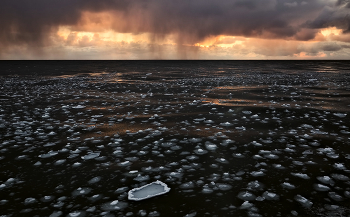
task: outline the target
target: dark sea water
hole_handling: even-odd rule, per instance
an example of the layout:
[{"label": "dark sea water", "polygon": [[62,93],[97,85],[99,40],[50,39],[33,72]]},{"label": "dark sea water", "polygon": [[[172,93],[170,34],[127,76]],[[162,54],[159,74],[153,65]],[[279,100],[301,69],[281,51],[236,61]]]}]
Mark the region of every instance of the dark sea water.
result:
[{"label": "dark sea water", "polygon": [[[218,216],[350,216],[350,62],[346,61],[0,61],[0,216]],[[171,190],[166,194],[139,201],[128,200],[128,191],[158,180],[166,183]]]}]

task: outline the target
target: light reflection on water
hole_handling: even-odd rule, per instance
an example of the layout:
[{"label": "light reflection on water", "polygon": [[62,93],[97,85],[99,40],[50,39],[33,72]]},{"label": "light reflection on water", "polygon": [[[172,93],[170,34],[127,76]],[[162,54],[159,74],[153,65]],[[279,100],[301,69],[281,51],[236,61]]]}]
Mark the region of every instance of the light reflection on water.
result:
[{"label": "light reflection on water", "polygon": [[[347,62],[237,62],[233,61],[193,62],[70,62],[66,64],[24,62],[22,64],[36,64],[44,69],[50,64],[53,70],[67,64],[67,76],[46,70],[34,76],[0,76],[0,162],[1,173],[0,178],[0,215],[21,215],[40,216],[78,214],[90,216],[105,215],[123,216],[142,213],[165,216],[233,216],[261,215],[266,216],[289,216],[293,215],[310,216],[321,214],[330,216],[349,215],[350,178],[350,134],[349,115],[350,77]],[[162,180],[172,189],[169,193],[149,200],[135,202],[127,200],[127,191],[156,180]]]}]

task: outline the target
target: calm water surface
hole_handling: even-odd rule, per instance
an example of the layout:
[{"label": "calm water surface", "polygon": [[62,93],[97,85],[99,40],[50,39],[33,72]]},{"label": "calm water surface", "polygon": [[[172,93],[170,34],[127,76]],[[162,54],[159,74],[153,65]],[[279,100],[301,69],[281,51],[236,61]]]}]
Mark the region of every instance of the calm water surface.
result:
[{"label": "calm water surface", "polygon": [[[0,68],[0,216],[346,216],[350,215],[350,63],[343,61],[31,61],[2,61]],[[128,191],[157,180],[166,183],[171,189],[169,193],[143,201],[128,201]]]}]

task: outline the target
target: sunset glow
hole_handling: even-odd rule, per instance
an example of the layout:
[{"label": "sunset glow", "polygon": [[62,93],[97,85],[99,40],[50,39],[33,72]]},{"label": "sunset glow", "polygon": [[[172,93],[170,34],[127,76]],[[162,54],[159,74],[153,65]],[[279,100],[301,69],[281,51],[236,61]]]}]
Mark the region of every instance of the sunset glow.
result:
[{"label": "sunset glow", "polygon": [[[281,1],[268,0],[263,4],[267,7],[259,7],[261,2],[250,0],[244,4],[240,0],[218,2],[214,1],[202,2],[198,1],[177,3],[172,2],[168,5],[161,1],[143,2],[104,1],[83,3],[65,2],[60,5],[47,5],[44,1],[40,1],[37,8],[26,8],[27,3],[17,2],[15,7],[7,0],[0,2],[0,12],[7,7],[8,20],[1,19],[3,29],[0,40],[1,49],[0,54],[0,59],[135,59],[287,59],[313,58],[334,59],[348,59],[350,52],[349,46],[350,38],[347,27],[349,10],[344,4],[335,2],[315,0],[308,2],[297,1],[285,3]],[[227,10],[230,6],[234,11]],[[221,13],[216,13],[213,8]],[[42,14],[39,18],[38,11]],[[308,9],[307,13],[302,11]]]}]

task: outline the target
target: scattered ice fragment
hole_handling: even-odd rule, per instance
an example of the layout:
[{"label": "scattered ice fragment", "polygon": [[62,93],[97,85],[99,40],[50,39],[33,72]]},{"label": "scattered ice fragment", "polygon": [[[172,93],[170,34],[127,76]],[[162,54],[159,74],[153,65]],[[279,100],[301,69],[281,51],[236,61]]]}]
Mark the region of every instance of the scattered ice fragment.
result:
[{"label": "scattered ice fragment", "polygon": [[262,196],[266,199],[269,200],[279,200],[279,196],[275,193],[270,192],[266,191],[265,191]]},{"label": "scattered ice fragment", "polygon": [[133,179],[140,182],[146,181],[150,179],[149,175],[142,176],[141,174],[138,174],[136,178]]},{"label": "scattered ice fragment", "polygon": [[212,189],[207,185],[209,184],[207,184],[203,186],[202,193],[207,194],[213,193],[213,189]]},{"label": "scattered ice fragment", "polygon": [[341,113],[334,113],[334,115],[338,117],[343,118],[347,116],[347,114]]},{"label": "scattered ice fragment", "polygon": [[58,217],[62,215],[64,213],[61,211],[55,211],[48,217]]},{"label": "scattered ice fragment", "polygon": [[194,143],[198,143],[202,141],[202,139],[200,138],[192,138],[191,137],[190,142]]},{"label": "scattered ice fragment", "polygon": [[138,188],[135,188],[129,191],[128,194],[128,199],[138,201],[146,199],[160,195],[164,194],[170,191],[170,188],[164,183],[158,180],[156,181]]},{"label": "scattered ice fragment", "polygon": [[83,211],[74,211],[70,213],[66,216],[69,217],[85,217],[86,213]]},{"label": "scattered ice fragment", "polygon": [[293,198],[298,202],[304,207],[307,208],[312,208],[310,207],[314,204],[313,203],[304,197],[298,194],[299,195],[297,195]]},{"label": "scattered ice fragment", "polygon": [[127,166],[131,165],[131,162],[129,161],[126,161],[118,163],[119,166]]},{"label": "scattered ice fragment", "polygon": [[207,120],[205,121],[204,122],[204,123],[209,124],[213,124],[215,122],[212,120]]},{"label": "scattered ice fragment", "polygon": [[335,180],[345,181],[349,181],[350,180],[349,177],[346,176],[341,174],[331,174],[332,178],[337,179]]},{"label": "scattered ice fragment", "polygon": [[341,197],[339,194],[338,194],[334,192],[329,192],[328,195],[330,198],[336,201],[343,201],[342,195]]},{"label": "scattered ice fragment", "polygon": [[297,212],[294,210],[292,210],[291,213],[292,215],[297,216],[298,216],[298,212]]},{"label": "scattered ice fragment", "polygon": [[197,214],[197,212],[193,212],[191,213],[187,214],[183,217],[195,217]]},{"label": "scattered ice fragment", "polygon": [[251,201],[256,199],[256,196],[253,194],[247,191],[243,191],[245,192],[241,192],[236,196],[239,198],[245,201]]},{"label": "scattered ice fragment", "polygon": [[128,187],[120,187],[122,188],[118,188],[115,192],[115,193],[119,194],[124,192],[128,190]]},{"label": "scattered ice fragment", "polygon": [[217,158],[216,160],[217,162],[226,164],[229,162],[224,158]]},{"label": "scattered ice fragment", "polygon": [[[44,147],[46,147],[55,146],[56,144],[51,142],[44,145]],[[55,133],[53,132],[52,132],[47,135],[56,135],[51,133]]]},{"label": "scattered ice fragment", "polygon": [[320,191],[328,191],[331,189],[329,187],[321,184],[314,184],[314,186],[315,190]]},{"label": "scattered ice fragment", "polygon": [[89,180],[88,182],[89,184],[93,184],[98,182],[102,179],[100,178],[102,177],[99,176],[95,177]]},{"label": "scattered ice fragment", "polygon": [[283,187],[289,189],[295,189],[295,186],[294,185],[287,182],[285,182],[281,184],[282,186]]},{"label": "scattered ice fragment", "polygon": [[251,143],[255,146],[259,146],[258,147],[262,146],[262,144],[255,141],[254,141]]},{"label": "scattered ice fragment", "polygon": [[205,146],[208,150],[213,151],[215,151],[217,148],[218,147],[214,144],[208,141],[206,143],[205,141]]},{"label": "scattered ice fragment", "polygon": [[26,198],[24,202],[25,206],[26,205],[32,204],[37,202],[38,201],[34,198]]},{"label": "scattered ice fragment", "polygon": [[194,183],[191,181],[190,182],[184,183],[179,186],[181,189],[190,189],[195,187]]},{"label": "scattered ice fragment", "polygon": [[42,202],[50,202],[51,201],[56,197],[52,196],[45,196],[40,199]]},{"label": "scattered ice fragment", "polygon": [[292,175],[303,179],[310,179],[310,178],[307,174],[299,173],[291,173]]},{"label": "scattered ice fragment", "polygon": [[332,166],[335,168],[341,170],[346,170],[346,167],[342,164],[344,163],[336,163]]},{"label": "scattered ice fragment", "polygon": [[225,191],[229,190],[233,187],[231,185],[223,183],[217,183],[216,185],[220,190]]},{"label": "scattered ice fragment", "polygon": [[128,172],[131,174],[139,173],[138,172],[138,170],[133,170]]},{"label": "scattered ice fragment", "polygon": [[82,105],[76,105],[78,106],[74,106],[71,108],[77,109],[81,109],[87,107]]},{"label": "scattered ice fragment", "polygon": [[200,148],[197,149],[193,151],[195,152],[195,153],[199,155],[202,155],[208,153],[208,151],[206,150],[204,150]]},{"label": "scattered ice fragment", "polygon": [[147,215],[150,217],[156,217],[160,216],[160,213],[156,211],[152,211]]},{"label": "scattered ice fragment", "polygon": [[56,151],[49,151],[48,153],[39,155],[40,158],[48,158],[56,155],[59,153]]},{"label": "scattered ice fragment", "polygon": [[83,163],[77,162],[76,162],[71,166],[76,167],[77,167],[81,165]]},{"label": "scattered ice fragment", "polygon": [[324,184],[334,185],[334,181],[328,176],[320,176],[316,178],[318,179],[318,180]]},{"label": "scattered ice fragment", "polygon": [[144,210],[139,210],[138,215],[141,216],[146,216],[147,214],[148,213]]},{"label": "scattered ice fragment", "polygon": [[247,188],[248,190],[252,190],[254,191],[259,190],[263,190],[264,188],[264,184],[263,184],[260,182],[256,180],[254,181],[252,181],[248,183]]},{"label": "scattered ice fragment", "polygon": [[251,175],[255,177],[263,176],[266,174],[264,172],[260,171],[255,171],[251,172]]},{"label": "scattered ice fragment", "polygon": [[200,158],[194,155],[189,155],[191,156],[188,156],[185,158],[192,161],[197,159]]},{"label": "scattered ice fragment", "polygon": [[233,155],[232,153],[233,157],[240,158],[244,158],[245,156],[243,154],[239,153],[233,153]]},{"label": "scattered ice fragment", "polygon": [[249,209],[254,206],[252,205],[254,204],[252,204],[248,201],[247,201],[243,202],[243,203],[240,207],[240,209]]},{"label": "scattered ice fragment", "polygon": [[121,210],[127,207],[128,204],[126,202],[122,202],[117,200],[113,200],[115,201],[108,202],[101,205],[101,209],[104,211],[108,211]]},{"label": "scattered ice fragment", "polygon": [[100,152],[92,152],[86,155],[81,157],[82,159],[87,160],[93,159],[99,156],[100,154]]},{"label": "scattered ice fragment", "polygon": [[33,165],[35,166],[39,166],[43,164],[39,161],[38,161]]},{"label": "scattered ice fragment", "polygon": [[234,125],[232,123],[228,122],[223,122],[225,123],[220,123],[221,126],[228,127]]},{"label": "scattered ice fragment", "polygon": [[66,160],[67,159],[60,159],[62,160],[57,160],[55,163],[55,165],[59,165],[63,164]]},{"label": "scattered ice fragment", "polygon": [[265,158],[272,159],[276,159],[280,158],[276,155],[271,153],[272,154],[268,154],[264,155]]},{"label": "scattered ice fragment", "polygon": [[72,192],[72,196],[86,195],[86,194],[90,193],[92,189],[90,188],[83,188],[79,187],[79,188],[75,190]]},{"label": "scattered ice fragment", "polygon": [[242,111],[242,113],[248,115],[253,113],[250,111]]},{"label": "scattered ice fragment", "polygon": [[91,206],[93,207],[90,207],[85,211],[90,212],[94,212],[96,210],[96,206]]}]

